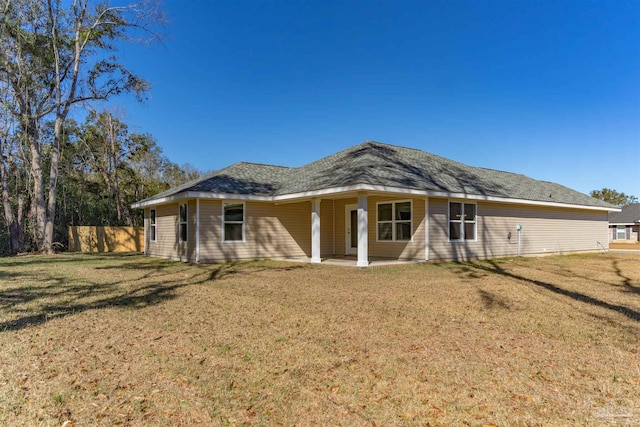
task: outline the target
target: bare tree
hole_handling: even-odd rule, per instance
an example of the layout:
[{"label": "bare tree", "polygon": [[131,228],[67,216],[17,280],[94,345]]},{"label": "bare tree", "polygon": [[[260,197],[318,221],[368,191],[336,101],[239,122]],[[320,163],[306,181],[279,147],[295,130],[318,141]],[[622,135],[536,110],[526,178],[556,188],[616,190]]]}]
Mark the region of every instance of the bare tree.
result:
[{"label": "bare tree", "polygon": [[[0,20],[0,79],[11,90],[15,102],[5,107],[18,119],[29,153],[29,171],[32,178],[32,208],[38,248],[44,252],[52,252],[58,174],[61,153],[60,144],[64,136],[64,122],[72,108],[87,102],[104,101],[124,93],[134,93],[140,99],[149,87],[148,83],[125,68],[114,55],[105,58],[103,54],[116,51],[113,44],[119,41],[148,42],[158,37],[153,30],[164,20],[155,3],[143,1],[121,6],[111,6],[107,3],[99,3],[91,8],[88,0],[74,0],[66,9],[60,0],[5,0],[4,12]],[[44,143],[40,134],[39,126],[44,117],[50,117],[53,122],[53,136],[45,148],[49,169],[46,183],[43,169]]]},{"label": "bare tree", "polygon": [[[20,170],[19,163],[16,159],[14,154],[17,150],[14,148],[15,144],[15,135],[12,131],[14,124],[12,117],[0,103],[0,187],[3,212],[9,239],[10,251],[13,253],[19,253],[23,248],[23,226],[24,196],[23,192],[15,191],[17,201],[12,204],[10,179],[14,178],[13,188],[18,189],[21,187],[20,182]],[[6,97],[6,91],[1,94]]]}]

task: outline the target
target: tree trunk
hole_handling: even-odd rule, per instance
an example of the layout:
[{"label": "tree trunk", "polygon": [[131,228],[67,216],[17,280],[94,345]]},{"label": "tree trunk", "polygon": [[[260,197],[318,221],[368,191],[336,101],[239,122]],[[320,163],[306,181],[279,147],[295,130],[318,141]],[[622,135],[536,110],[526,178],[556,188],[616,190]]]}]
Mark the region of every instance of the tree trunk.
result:
[{"label": "tree trunk", "polygon": [[107,136],[109,140],[109,154],[110,160],[107,164],[107,168],[111,170],[106,173],[112,172],[113,176],[110,182],[110,188],[114,197],[117,211],[117,218],[120,223],[124,219],[126,226],[133,226],[133,224],[130,212],[127,206],[122,202],[119,179],[118,172],[120,162],[119,161],[121,148],[117,142],[118,131],[116,128],[116,124],[114,124],[112,115],[109,113],[105,115],[106,123]]},{"label": "tree trunk", "polygon": [[18,212],[17,216],[13,214],[13,212],[10,201],[8,177],[9,173],[5,164],[4,161],[0,160],[0,177],[2,188],[2,201],[4,210],[4,214],[10,245],[10,250],[12,255],[15,255],[23,250],[23,234],[21,216],[22,218],[22,197],[18,196]]},{"label": "tree trunk", "polygon": [[56,190],[59,170],[60,152],[60,142],[63,136],[63,118],[59,116],[55,119],[54,130],[54,136],[51,148],[51,161],[49,174],[48,201],[45,222],[43,248],[44,253],[53,253],[53,246],[54,230],[56,207]]},{"label": "tree trunk", "polygon": [[42,168],[42,161],[37,132],[37,120],[31,117],[23,118],[21,125],[27,139],[30,155],[30,167],[29,172],[33,180],[32,184],[33,188],[32,213],[34,221],[34,236],[36,245],[39,251],[46,251],[45,240],[46,212],[46,205],[45,201]]}]

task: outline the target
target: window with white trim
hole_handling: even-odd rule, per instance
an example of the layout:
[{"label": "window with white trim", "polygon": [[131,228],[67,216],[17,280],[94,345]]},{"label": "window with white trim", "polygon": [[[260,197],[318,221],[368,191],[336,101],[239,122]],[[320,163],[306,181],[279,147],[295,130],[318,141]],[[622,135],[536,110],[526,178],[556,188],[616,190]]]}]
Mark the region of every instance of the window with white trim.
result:
[{"label": "window with white trim", "polygon": [[449,241],[465,241],[476,240],[477,232],[477,221],[476,214],[477,208],[475,203],[449,202]]},{"label": "window with white trim", "polygon": [[383,202],[377,203],[377,239],[380,241],[410,241],[412,232],[412,201],[399,201],[397,202]]},{"label": "window with white trim", "polygon": [[188,214],[188,208],[186,203],[179,205],[179,242],[187,242],[188,238],[188,220],[187,222]]},{"label": "window with white trim", "polygon": [[626,240],[626,227],[623,225],[617,225],[616,228],[616,240]]},{"label": "window with white trim", "polygon": [[156,242],[157,240],[157,232],[156,213],[156,209],[150,209],[149,220],[149,238],[151,242]]},{"label": "window with white trim", "polygon": [[223,203],[223,241],[227,242],[236,241],[245,241],[245,220],[244,216],[245,208],[245,203]]}]

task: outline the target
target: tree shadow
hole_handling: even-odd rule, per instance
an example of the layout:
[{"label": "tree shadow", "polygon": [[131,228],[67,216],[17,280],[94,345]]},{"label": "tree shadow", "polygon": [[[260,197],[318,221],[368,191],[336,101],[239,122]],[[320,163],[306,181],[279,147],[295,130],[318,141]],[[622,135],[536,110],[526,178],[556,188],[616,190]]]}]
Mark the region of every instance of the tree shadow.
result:
[{"label": "tree shadow", "polygon": [[[17,331],[28,327],[40,325],[50,320],[91,310],[110,308],[120,308],[141,309],[163,303],[178,297],[181,288],[218,280],[226,276],[241,272],[244,267],[235,263],[201,266],[159,260],[155,262],[123,262],[112,265],[93,267],[93,271],[104,271],[106,275],[114,278],[103,283],[95,283],[82,278],[78,280],[71,277],[54,275],[44,276],[41,270],[23,273],[1,272],[7,276],[18,276],[30,284],[22,286],[0,289],[0,307],[5,317],[17,316],[17,318],[0,322],[0,332]],[[131,278],[131,271],[136,271],[141,273]],[[48,258],[39,258],[47,266]],[[124,270],[130,271],[126,275],[117,273]]]},{"label": "tree shadow", "polygon": [[[98,300],[87,303],[45,304],[40,306],[38,313],[21,317],[17,319],[3,322],[0,323],[0,331],[14,331],[23,329],[27,327],[39,325],[51,320],[90,310],[109,308],[132,308],[139,309],[158,304],[158,303],[172,299],[176,297],[175,290],[188,285],[187,283],[168,285],[160,283],[156,283],[140,287],[124,294],[116,296],[103,298]],[[44,297],[41,295],[34,295],[32,292],[30,300]],[[4,298],[0,295],[0,300]],[[84,295],[76,298],[82,298]],[[51,295],[47,293],[47,297]]]},{"label": "tree shadow", "polygon": [[616,274],[622,281],[622,286],[624,286],[626,292],[638,294],[640,295],[640,285],[634,285],[631,278],[623,274],[622,270],[619,265],[619,260],[613,260],[612,265],[614,270]]},{"label": "tree shadow", "polygon": [[484,305],[485,309],[491,310],[496,309],[503,309],[507,310],[511,309],[510,305],[506,301],[505,299],[497,295],[482,289],[478,289],[478,293]]},{"label": "tree shadow", "polygon": [[464,264],[480,270],[501,275],[516,280],[531,284],[556,294],[564,296],[576,301],[597,307],[603,308],[623,315],[635,321],[640,321],[640,312],[624,305],[610,303],[588,295],[575,291],[568,290],[560,287],[552,283],[526,277],[506,270],[500,266],[498,262],[491,260],[483,262],[466,262]]}]

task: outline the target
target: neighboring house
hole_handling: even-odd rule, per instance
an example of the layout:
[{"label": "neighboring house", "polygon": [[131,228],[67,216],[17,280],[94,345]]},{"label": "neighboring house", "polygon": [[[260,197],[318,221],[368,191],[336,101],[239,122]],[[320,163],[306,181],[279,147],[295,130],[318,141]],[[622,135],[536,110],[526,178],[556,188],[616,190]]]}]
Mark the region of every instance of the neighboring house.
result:
[{"label": "neighboring house", "polygon": [[145,254],[191,262],[211,262],[264,258],[302,258],[317,263],[327,258],[354,255],[358,266],[367,266],[372,258],[419,260],[461,260],[507,256],[592,251],[608,247],[608,212],[619,210],[611,205],[555,183],[540,181],[518,174],[469,166],[419,150],[372,142],[366,142],[297,168],[240,162],[215,172],[203,178],[135,203],[133,208],[145,208]]},{"label": "neighboring house", "polygon": [[609,213],[609,227],[610,231],[609,235],[609,239],[613,241],[624,241],[635,242],[640,241],[640,203],[625,205],[620,212],[613,212]]}]

